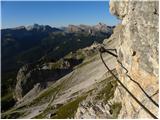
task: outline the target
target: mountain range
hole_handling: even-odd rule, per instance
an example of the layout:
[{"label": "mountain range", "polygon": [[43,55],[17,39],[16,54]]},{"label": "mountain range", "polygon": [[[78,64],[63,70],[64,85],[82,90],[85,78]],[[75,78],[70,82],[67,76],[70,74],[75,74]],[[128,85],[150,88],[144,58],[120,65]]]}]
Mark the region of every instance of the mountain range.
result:
[{"label": "mountain range", "polygon": [[[68,54],[73,53],[80,49],[87,47],[91,45],[95,42],[102,43],[104,39],[105,38],[109,38],[112,33],[114,26],[108,26],[104,24],[100,23],[98,24],[93,26],[85,25],[69,25],[68,27],[58,28],[52,27],[48,25],[40,25],[36,24],[25,27],[26,26],[22,26],[14,28],[3,29],[1,30],[2,46],[2,111],[8,110],[7,109],[15,104],[16,101],[13,90],[14,92],[17,82],[16,78],[18,72],[21,67],[27,64],[38,64],[38,61],[41,61],[43,63],[54,62],[54,63],[65,57]],[[80,64],[77,59],[73,58],[69,59],[71,66],[73,65],[71,64]],[[64,70],[60,73],[63,75],[58,75],[58,79],[60,76],[64,75],[71,70],[72,67],[66,71],[67,70]],[[57,69],[56,71],[52,71],[50,74],[52,73],[57,74]],[[47,72],[46,75],[50,75]],[[63,67],[60,69],[64,69]]]}]

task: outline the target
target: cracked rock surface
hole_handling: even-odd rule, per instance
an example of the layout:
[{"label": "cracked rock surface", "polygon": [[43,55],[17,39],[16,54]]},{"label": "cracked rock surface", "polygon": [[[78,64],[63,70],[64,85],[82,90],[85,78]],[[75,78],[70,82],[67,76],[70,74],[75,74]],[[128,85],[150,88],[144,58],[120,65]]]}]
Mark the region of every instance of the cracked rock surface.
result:
[{"label": "cracked rock surface", "polygon": [[[159,35],[158,37],[159,31],[158,24],[159,12],[158,14],[159,9],[159,5],[158,1],[134,1],[130,0],[121,2],[112,0],[114,1],[110,1],[110,10],[112,14],[117,16],[123,22],[115,28],[116,30],[110,39],[116,39],[118,44],[117,47],[119,59],[122,63],[127,69],[130,76],[141,85],[141,86],[148,94],[152,99],[158,103],[158,92],[159,88],[158,75],[159,70],[158,57],[158,52],[159,41],[158,43]],[[140,107],[124,90],[121,86],[118,86],[115,93],[115,101],[122,101],[122,108],[118,117],[119,118],[153,118]],[[158,109],[141,91],[136,84],[129,80],[129,79],[126,75],[126,71],[119,65],[117,65],[117,69],[119,77],[125,85],[142,103],[158,117]]]}]

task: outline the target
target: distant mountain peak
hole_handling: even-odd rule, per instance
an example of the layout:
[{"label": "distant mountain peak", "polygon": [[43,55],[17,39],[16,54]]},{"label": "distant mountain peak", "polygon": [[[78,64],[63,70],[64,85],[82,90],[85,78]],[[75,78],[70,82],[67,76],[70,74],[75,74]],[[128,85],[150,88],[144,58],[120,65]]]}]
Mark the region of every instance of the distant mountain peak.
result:
[{"label": "distant mountain peak", "polygon": [[31,30],[41,30],[45,31],[47,29],[51,29],[53,28],[48,25],[40,25],[35,23],[35,24],[27,26],[26,28],[28,31]]},{"label": "distant mountain peak", "polygon": [[71,24],[67,26],[69,27],[65,27],[65,30],[68,32],[73,32],[71,33],[79,32],[83,32],[91,34],[94,34],[99,31],[100,32],[109,33],[107,32],[112,31],[113,26],[108,26],[105,24],[100,22],[96,25],[91,25],[93,26],[89,25],[83,25],[85,24],[76,25],[71,25]]},{"label": "distant mountain peak", "polygon": [[13,30],[18,30],[25,29],[25,26],[17,26],[19,27],[11,28]]}]

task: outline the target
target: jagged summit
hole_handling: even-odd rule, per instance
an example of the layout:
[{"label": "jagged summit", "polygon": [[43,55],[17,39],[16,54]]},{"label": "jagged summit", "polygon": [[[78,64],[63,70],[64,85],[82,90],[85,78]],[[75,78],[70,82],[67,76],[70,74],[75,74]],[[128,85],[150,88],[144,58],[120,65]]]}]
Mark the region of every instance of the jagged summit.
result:
[{"label": "jagged summit", "polygon": [[[70,24],[67,26],[61,27],[56,29],[66,30],[67,29],[90,29],[88,28],[93,29],[101,30],[102,28],[105,29],[110,28],[114,28],[114,26],[110,26],[100,22],[96,25],[94,25],[90,26],[92,25],[87,25],[83,24],[77,25]],[[6,28],[9,29],[16,30],[25,29],[29,31],[34,30],[41,30],[45,31],[46,30],[50,30],[54,28],[55,28],[57,27],[53,27],[49,25],[42,25],[35,23],[32,25],[24,26],[20,26],[12,28]],[[1,29],[4,30],[6,29]]]},{"label": "jagged summit", "polygon": [[106,26],[108,25],[101,23],[96,24],[98,25],[92,25],[94,26],[81,24],[79,25],[71,25],[71,24],[64,28],[66,30],[64,31],[71,32],[85,32],[91,34],[93,34],[94,35],[97,31],[106,33],[107,32],[112,31],[110,30],[114,28],[114,26]]},{"label": "jagged summit", "polygon": [[20,26],[13,28],[2,29],[2,31],[26,31],[30,32],[34,31],[41,32],[49,32],[62,31],[60,28],[52,27],[48,25],[41,25],[34,23],[36,24],[25,26]]}]

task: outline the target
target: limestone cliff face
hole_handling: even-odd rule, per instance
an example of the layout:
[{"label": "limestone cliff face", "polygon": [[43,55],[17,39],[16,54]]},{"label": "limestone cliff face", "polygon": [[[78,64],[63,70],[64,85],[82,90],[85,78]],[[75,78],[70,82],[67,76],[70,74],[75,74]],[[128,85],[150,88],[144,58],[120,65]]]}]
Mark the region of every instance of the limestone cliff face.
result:
[{"label": "limestone cliff face", "polygon": [[[158,42],[159,36],[158,25],[159,15],[158,11],[159,11],[158,1],[134,1],[128,0],[130,1],[110,1],[110,10],[112,14],[117,16],[118,18],[122,20],[122,24],[115,28],[120,32],[116,34],[111,35],[114,36],[118,43],[117,47],[119,59],[128,70],[128,74],[141,85],[144,90],[158,103],[158,94],[157,92],[159,88],[158,85],[158,72],[159,68],[158,57]],[[126,92],[119,84],[116,91],[114,100],[122,102],[122,108],[120,113],[118,117],[121,118],[150,118],[151,116],[142,109]],[[158,117],[158,108],[143,94],[139,88],[134,82],[130,81],[126,75],[126,71],[118,64],[117,66],[117,70],[119,74],[119,78],[136,97],[150,110]]]}]

